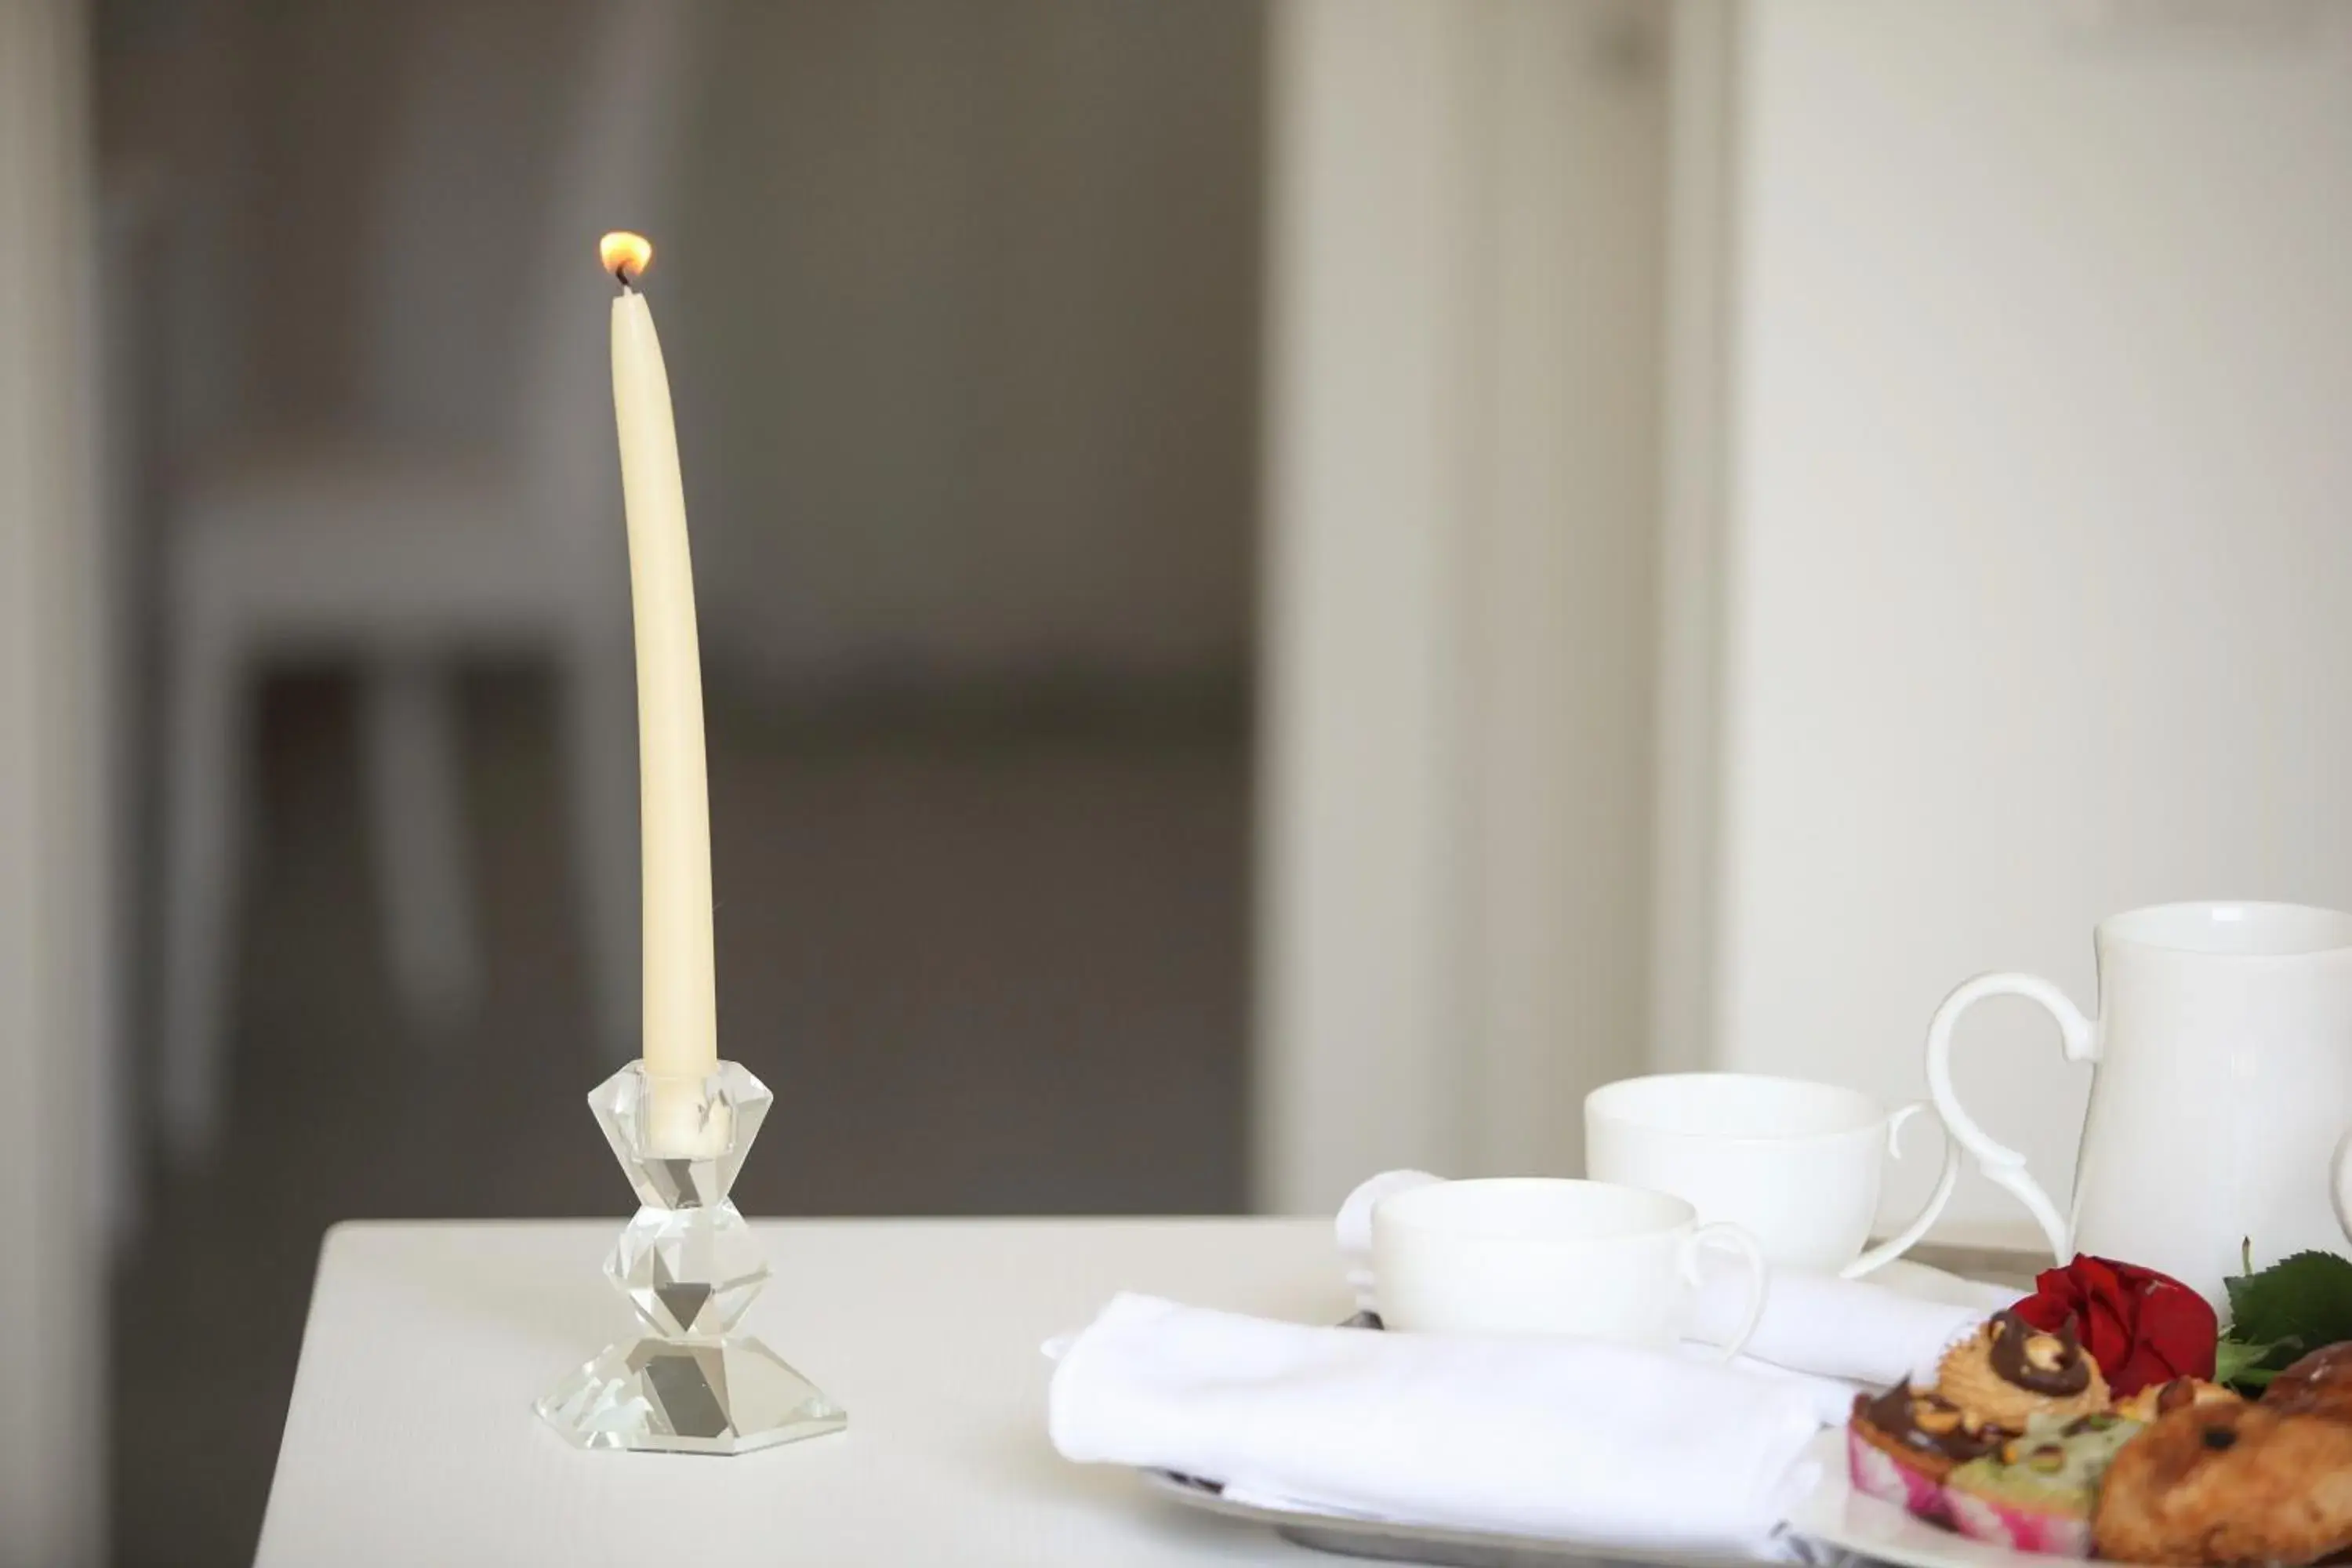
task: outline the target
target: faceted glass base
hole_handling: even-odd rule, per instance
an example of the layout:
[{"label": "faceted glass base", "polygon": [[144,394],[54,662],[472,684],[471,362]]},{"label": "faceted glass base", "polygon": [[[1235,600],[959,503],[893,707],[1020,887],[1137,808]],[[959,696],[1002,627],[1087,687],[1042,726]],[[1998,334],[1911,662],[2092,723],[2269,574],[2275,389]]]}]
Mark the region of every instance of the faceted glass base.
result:
[{"label": "faceted glass base", "polygon": [[537,1411],[574,1443],[589,1448],[736,1454],[840,1430],[847,1415],[759,1340],[731,1332],[770,1276],[755,1237],[727,1195],[772,1100],[763,1084],[739,1065],[725,1061],[701,1079],[653,1079],[634,1062],[590,1093],[591,1107],[644,1205],[609,1255],[604,1273],[651,1333],[611,1345],[538,1403]]},{"label": "faceted glass base", "polygon": [[700,1340],[645,1338],[611,1346],[538,1403],[539,1413],[583,1448],[738,1454],[843,1429],[846,1414],[758,1339]]},{"label": "faceted glass base", "polygon": [[667,1337],[717,1337],[732,1330],[769,1277],[769,1269],[749,1226],[729,1199],[712,1206],[677,1211],[642,1208],[606,1260],[606,1275],[648,1326]]}]

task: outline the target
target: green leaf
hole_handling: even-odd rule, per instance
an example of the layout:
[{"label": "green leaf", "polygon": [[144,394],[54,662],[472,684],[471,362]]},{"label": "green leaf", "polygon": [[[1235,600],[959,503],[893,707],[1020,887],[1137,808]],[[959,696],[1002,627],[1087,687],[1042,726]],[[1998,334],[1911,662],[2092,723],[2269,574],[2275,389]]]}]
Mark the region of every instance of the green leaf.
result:
[{"label": "green leaf", "polygon": [[2277,1375],[2277,1369],[2263,1366],[2280,1352],[2299,1350],[2298,1341],[2253,1343],[2225,1336],[2217,1346],[2217,1358],[2214,1383],[2231,1387],[2262,1387]]},{"label": "green leaf", "polygon": [[2255,1275],[2225,1279],[2233,1314],[2229,1338],[2245,1344],[2275,1346],[2291,1340],[2314,1348],[2352,1339],[2352,1259],[2315,1251],[2296,1254]]}]

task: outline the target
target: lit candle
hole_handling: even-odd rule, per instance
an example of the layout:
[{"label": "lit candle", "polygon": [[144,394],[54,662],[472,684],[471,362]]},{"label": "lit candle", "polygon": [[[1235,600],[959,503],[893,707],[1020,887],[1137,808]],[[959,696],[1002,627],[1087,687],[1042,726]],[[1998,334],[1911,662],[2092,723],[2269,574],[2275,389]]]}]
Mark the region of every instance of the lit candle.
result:
[{"label": "lit candle", "polygon": [[653,258],[650,243],[633,233],[604,236],[599,256],[622,286],[611,310],[613,380],[629,551],[638,700],[641,796],[644,1064],[654,1095],[652,1139],[659,1152],[701,1152],[724,1130],[700,1121],[700,1082],[717,1068],[710,857],[706,755],[697,625],[686,512],[670,394],[661,348],[646,298],[633,287]]}]

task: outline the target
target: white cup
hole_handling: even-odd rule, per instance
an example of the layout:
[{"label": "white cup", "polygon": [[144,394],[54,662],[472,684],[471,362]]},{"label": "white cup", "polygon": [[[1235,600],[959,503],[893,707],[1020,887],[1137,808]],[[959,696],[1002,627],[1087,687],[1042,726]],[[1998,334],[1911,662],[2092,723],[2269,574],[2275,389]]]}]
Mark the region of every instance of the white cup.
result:
[{"label": "white cup", "polygon": [[1690,1204],[1668,1194],[1598,1182],[1540,1177],[1435,1183],[1384,1197],[1373,1210],[1371,1226],[1379,1310],[1386,1327],[1402,1331],[1575,1335],[1663,1348],[1676,1345],[1690,1325],[1698,1281],[1698,1250],[1707,1245],[1722,1246],[1741,1257],[1752,1278],[1739,1331],[1720,1352],[1727,1361],[1747,1343],[1762,1311],[1766,1268],[1753,1239],[1735,1225],[1702,1224]]},{"label": "white cup", "polygon": [[1909,1103],[1890,1113],[1871,1097],[1851,1089],[1803,1080],[1731,1073],[1690,1073],[1622,1079],[1592,1091],[1585,1101],[1587,1171],[1593,1178],[1673,1194],[1689,1202],[1704,1220],[1735,1223],[1755,1237],[1767,1260],[1776,1267],[1854,1278],[1888,1263],[1918,1241],[1942,1212],[1957,1181],[1960,1148],[1949,1138],[1936,1190],[1921,1214],[1887,1243],[1864,1253],[1878,1206],[1884,1157],[1899,1152],[1899,1131],[1927,1102]]}]

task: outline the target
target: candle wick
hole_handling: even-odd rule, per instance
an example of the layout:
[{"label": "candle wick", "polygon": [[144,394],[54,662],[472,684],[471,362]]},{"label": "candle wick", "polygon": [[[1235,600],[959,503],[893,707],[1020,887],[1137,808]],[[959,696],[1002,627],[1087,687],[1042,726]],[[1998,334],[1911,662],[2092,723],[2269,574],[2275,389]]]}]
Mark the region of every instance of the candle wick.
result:
[{"label": "candle wick", "polygon": [[614,270],[614,279],[625,293],[635,293],[632,283],[626,273],[625,267],[616,266]]}]

